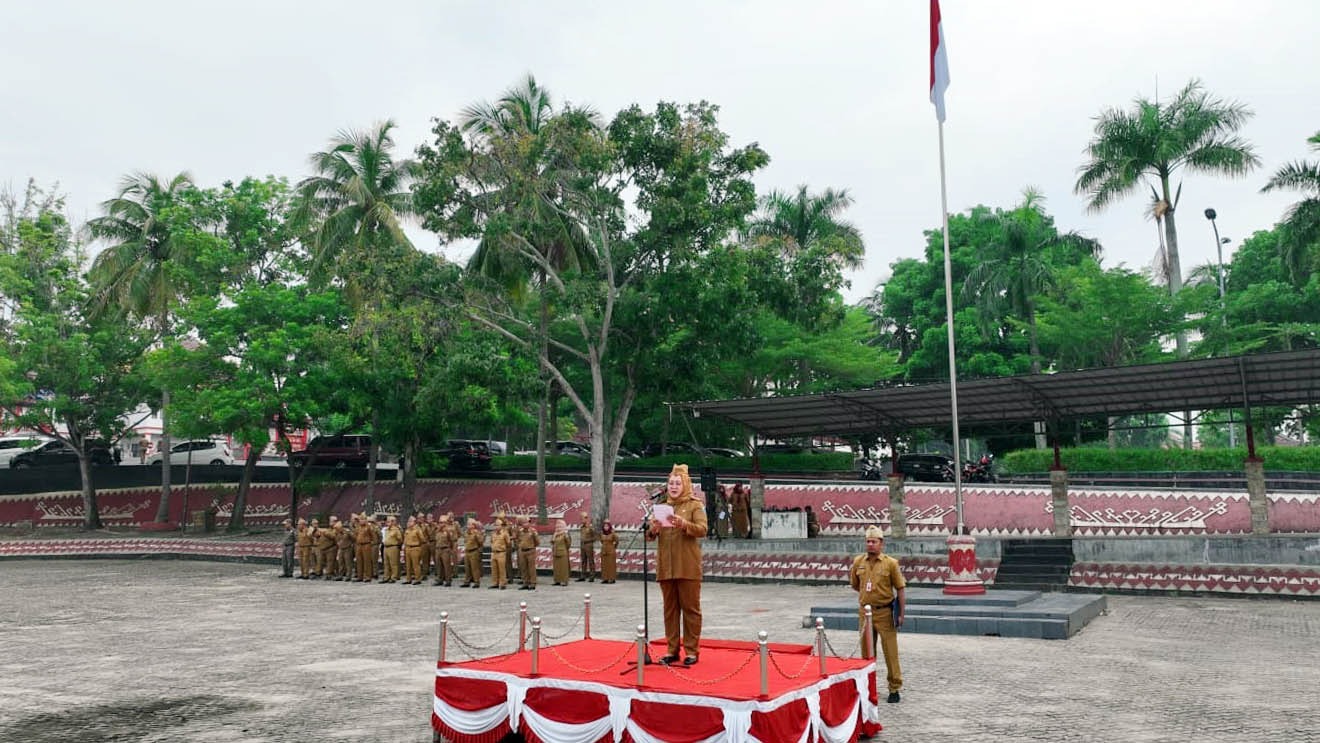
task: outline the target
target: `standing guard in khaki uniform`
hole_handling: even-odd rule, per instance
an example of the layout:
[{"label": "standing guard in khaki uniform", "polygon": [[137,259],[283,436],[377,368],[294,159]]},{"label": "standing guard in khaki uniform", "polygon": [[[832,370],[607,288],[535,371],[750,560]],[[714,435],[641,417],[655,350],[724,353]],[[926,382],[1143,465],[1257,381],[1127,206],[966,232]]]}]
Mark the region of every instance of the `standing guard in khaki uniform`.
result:
[{"label": "standing guard in khaki uniform", "polygon": [[608,584],[617,583],[617,553],[618,537],[610,521],[603,521],[600,540],[601,544],[600,555],[602,584]]},{"label": "standing guard in khaki uniform", "polygon": [[424,581],[428,578],[431,572],[432,550],[435,528],[432,514],[427,514],[419,518],[418,524],[423,533],[423,543],[421,547],[421,574],[419,580]]},{"label": "standing guard in khaki uniform", "polygon": [[[352,564],[355,540],[354,535],[341,521],[337,521],[333,529],[336,542],[336,554],[335,579],[339,581],[348,581],[352,579]],[[354,515],[352,523],[356,524],[356,515]]]},{"label": "standing guard in khaki uniform", "polygon": [[698,662],[702,618],[700,599],[702,581],[701,540],[707,533],[707,522],[704,504],[694,496],[687,465],[675,463],[668,478],[666,503],[674,509],[672,519],[663,525],[659,519],[652,519],[647,539],[657,539],[657,580],[661,587],[667,648],[667,653],[659,662],[668,665],[677,661],[680,643],[680,622],[682,627],[681,642],[686,654],[682,665],[691,666]]},{"label": "standing guard in khaki uniform", "polygon": [[386,527],[382,539],[384,553],[381,583],[390,583],[397,582],[399,578],[400,554],[400,547],[403,543],[404,535],[398,524],[397,518],[391,514],[388,518]]},{"label": "standing guard in khaki uniform", "polygon": [[491,536],[491,565],[492,583],[488,588],[502,590],[506,589],[508,581],[508,552],[512,539],[508,527],[502,514],[495,518],[494,525]]},{"label": "standing guard in khaki uniform", "polygon": [[519,569],[523,585],[519,590],[535,590],[537,581],[536,562],[536,552],[539,545],[539,536],[534,527],[531,526],[529,517],[525,515],[520,515],[517,520],[518,524],[517,533],[517,541],[519,560]]},{"label": "standing guard in khaki uniform", "polygon": [[729,507],[731,512],[733,537],[738,538],[749,538],[751,534],[750,509],[750,495],[741,483],[736,483],[729,497]]},{"label": "standing guard in khaki uniform", "polygon": [[316,578],[321,579],[328,579],[332,573],[336,548],[333,532],[331,528],[318,528],[316,520],[313,520],[313,529],[315,537],[315,546],[317,557],[317,571]]},{"label": "standing guard in khaki uniform", "polygon": [[309,579],[314,564],[313,551],[314,540],[313,535],[305,519],[299,519],[297,527],[297,538],[298,558],[300,574],[298,579]]},{"label": "standing guard in khaki uniform", "polygon": [[855,557],[850,570],[850,587],[859,593],[859,631],[865,634],[865,607],[869,605],[872,610],[872,625],[870,629],[870,643],[863,642],[864,657],[873,658],[875,643],[878,634],[887,669],[888,703],[899,703],[902,677],[898,654],[897,631],[903,622],[905,614],[905,582],[897,560],[884,553],[884,533],[877,525],[866,529],[866,553]]},{"label": "standing guard in khaki uniform", "polygon": [[433,585],[452,586],[453,569],[452,550],[453,542],[448,515],[440,515],[433,542],[436,558],[436,575]]},{"label": "standing guard in khaki uniform", "polygon": [[424,528],[419,524],[417,516],[409,517],[404,537],[405,575],[404,583],[414,585],[421,584],[421,568],[422,546],[425,540]]},{"label": "standing guard in khaki uniform", "polygon": [[364,513],[357,523],[354,533],[354,537],[356,552],[356,582],[369,582],[374,578],[375,556],[374,542],[378,536],[378,531],[371,520]]},{"label": "standing guard in khaki uniform", "polygon": [[451,581],[456,575],[461,563],[459,555],[459,548],[463,542],[463,532],[462,525],[452,512],[448,512],[448,527],[450,534],[450,541]]},{"label": "standing guard in khaki uniform", "polygon": [[587,581],[594,582],[597,570],[595,554],[595,543],[599,537],[592,523],[588,512],[581,512],[580,541],[580,554],[581,572],[577,582]]},{"label": "standing guard in khaki uniform", "polygon": [[485,536],[480,523],[475,519],[468,519],[464,546],[465,582],[459,587],[479,588],[482,573],[481,560],[481,553],[485,543]]}]

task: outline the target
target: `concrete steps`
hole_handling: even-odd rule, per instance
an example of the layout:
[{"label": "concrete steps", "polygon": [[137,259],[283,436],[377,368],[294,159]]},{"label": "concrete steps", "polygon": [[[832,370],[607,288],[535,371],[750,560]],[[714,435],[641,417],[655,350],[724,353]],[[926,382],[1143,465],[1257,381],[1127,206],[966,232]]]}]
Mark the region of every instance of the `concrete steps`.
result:
[{"label": "concrete steps", "polygon": [[[1091,594],[992,589],[982,596],[951,596],[943,594],[942,589],[908,587],[904,632],[931,634],[1014,637],[1041,639],[1068,639],[1107,609],[1105,596]],[[814,627],[816,617],[821,617],[828,629],[854,630],[858,628],[857,606],[815,606],[803,620],[803,627]]]},{"label": "concrete steps", "polygon": [[1065,591],[1074,557],[1071,539],[1043,539],[1039,540],[1005,540],[1002,544],[1001,560],[995,579],[995,586],[1019,590]]}]

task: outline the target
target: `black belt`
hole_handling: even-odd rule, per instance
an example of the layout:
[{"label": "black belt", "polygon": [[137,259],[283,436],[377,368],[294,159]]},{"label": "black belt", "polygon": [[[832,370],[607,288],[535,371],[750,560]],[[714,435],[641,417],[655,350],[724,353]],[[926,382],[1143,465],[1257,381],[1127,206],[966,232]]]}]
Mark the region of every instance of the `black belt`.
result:
[{"label": "black belt", "polygon": [[863,604],[862,607],[864,608],[868,606],[873,609],[880,609],[892,607],[893,601],[892,601],[882,604]]}]

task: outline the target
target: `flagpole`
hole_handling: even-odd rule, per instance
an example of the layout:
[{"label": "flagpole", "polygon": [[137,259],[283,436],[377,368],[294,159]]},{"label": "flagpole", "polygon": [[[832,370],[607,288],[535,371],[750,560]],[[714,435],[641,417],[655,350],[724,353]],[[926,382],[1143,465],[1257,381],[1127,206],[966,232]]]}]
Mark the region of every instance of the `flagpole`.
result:
[{"label": "flagpole", "polygon": [[961,453],[957,385],[955,331],[954,322],[953,293],[945,160],[944,133],[944,123],[941,119],[938,123],[940,180],[943,244],[944,272],[946,303],[948,364],[950,380],[950,395],[951,409],[956,521],[956,534],[961,535],[966,532],[963,511]]}]

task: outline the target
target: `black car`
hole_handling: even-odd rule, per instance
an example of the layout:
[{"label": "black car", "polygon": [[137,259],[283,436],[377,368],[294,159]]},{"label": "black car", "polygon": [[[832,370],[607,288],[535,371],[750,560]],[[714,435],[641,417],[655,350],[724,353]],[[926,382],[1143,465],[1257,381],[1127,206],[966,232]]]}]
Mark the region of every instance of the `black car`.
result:
[{"label": "black car", "polygon": [[371,435],[361,434],[344,434],[331,436],[315,436],[304,450],[292,452],[289,456],[289,464],[294,467],[311,466],[346,467],[366,467],[370,463]]},{"label": "black car", "polygon": [[492,466],[492,458],[489,447],[485,441],[459,440],[449,440],[444,448],[432,451],[435,455],[446,458],[448,470],[490,470]]},{"label": "black car", "polygon": [[[52,440],[14,456],[10,461],[10,467],[16,469],[35,467],[78,464],[78,457],[76,451],[68,445],[58,440]],[[89,443],[89,454],[92,465],[97,466],[112,465],[114,460],[109,448],[101,444]]]},{"label": "black car", "polygon": [[702,448],[690,443],[670,441],[662,446],[660,443],[650,443],[643,447],[641,456],[648,457],[662,456],[662,447],[664,455],[690,455],[703,456],[706,452]]},{"label": "black car", "polygon": [[898,457],[895,469],[909,479],[916,481],[949,482],[954,480],[954,460],[946,455],[925,453],[927,454],[903,454]]}]

